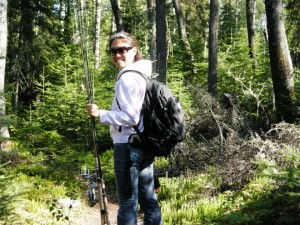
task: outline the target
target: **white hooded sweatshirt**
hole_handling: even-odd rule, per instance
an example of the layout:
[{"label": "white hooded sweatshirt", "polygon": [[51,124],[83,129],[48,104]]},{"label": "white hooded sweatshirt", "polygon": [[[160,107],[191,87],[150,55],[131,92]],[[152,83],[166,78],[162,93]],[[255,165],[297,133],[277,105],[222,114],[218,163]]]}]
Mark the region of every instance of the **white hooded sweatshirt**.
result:
[{"label": "white hooded sweatshirt", "polygon": [[[115,95],[112,104],[112,110],[100,110],[100,124],[110,124],[110,132],[113,143],[128,143],[128,138],[132,133],[136,133],[133,127],[134,126],[138,125],[139,121],[146,88],[146,82],[143,76],[135,71],[138,71],[149,77],[151,76],[152,70],[152,62],[149,60],[140,60],[129,65],[120,70],[117,77],[117,81],[115,87]],[[142,119],[139,125],[139,130],[142,131],[143,129]]]}]

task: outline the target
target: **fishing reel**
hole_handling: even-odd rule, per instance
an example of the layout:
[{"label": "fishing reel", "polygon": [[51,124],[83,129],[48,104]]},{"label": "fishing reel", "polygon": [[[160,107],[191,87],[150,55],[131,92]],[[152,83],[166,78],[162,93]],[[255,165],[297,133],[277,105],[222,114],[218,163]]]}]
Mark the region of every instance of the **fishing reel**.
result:
[{"label": "fishing reel", "polygon": [[84,166],[82,166],[81,169],[81,174],[83,178],[89,182],[88,187],[86,193],[87,198],[89,206],[92,207],[97,204],[98,200],[98,190],[97,185],[98,187],[96,173],[89,174],[89,169],[88,169]]}]

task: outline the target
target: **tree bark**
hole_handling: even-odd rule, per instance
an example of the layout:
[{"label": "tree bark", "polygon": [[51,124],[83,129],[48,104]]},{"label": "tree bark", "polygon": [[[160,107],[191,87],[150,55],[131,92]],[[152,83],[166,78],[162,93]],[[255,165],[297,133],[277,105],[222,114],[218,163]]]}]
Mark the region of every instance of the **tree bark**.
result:
[{"label": "tree bark", "polygon": [[20,37],[23,42],[22,44],[26,45],[30,44],[30,46],[32,45],[33,41],[34,32],[33,31],[33,8],[32,10],[33,5],[32,0],[21,0],[21,18],[20,23],[21,29],[21,33]]},{"label": "tree bark", "polygon": [[218,26],[219,20],[218,9],[219,5],[218,0],[210,0],[210,10],[209,31],[209,44],[208,42],[209,48],[209,53],[208,84],[208,92],[214,97],[217,93],[217,65],[218,61],[217,59],[218,53],[217,55],[218,47]]},{"label": "tree bark", "polygon": [[[255,22],[255,8],[256,0],[246,0],[246,8],[247,24],[248,42],[249,52],[250,58],[254,59],[256,58],[256,54],[255,35],[255,30],[254,26]],[[255,67],[255,64],[254,65]]]},{"label": "tree bark", "polygon": [[[150,33],[150,44],[149,48],[150,58],[153,62],[156,62],[156,25],[156,17],[155,4],[155,0],[147,0],[148,17]],[[152,72],[157,72],[155,71],[154,71]]]},{"label": "tree bark", "polygon": [[156,44],[157,48],[157,70],[159,74],[159,78],[161,82],[166,83],[166,75],[167,59],[166,61],[167,56],[167,52],[166,33],[166,11],[165,0],[156,0],[156,14],[157,34],[156,32],[157,42]]},{"label": "tree bark", "polygon": [[281,0],[265,0],[265,4],[267,19],[267,26],[269,41],[269,49],[271,69],[272,76],[273,86],[275,97],[276,117],[278,121],[285,120],[289,122],[294,120],[294,116],[292,112],[293,105],[294,99],[295,101],[294,83],[293,67],[287,41],[284,24],[282,19],[283,15],[282,12],[283,8]]},{"label": "tree bark", "polygon": [[118,32],[124,31],[124,28],[122,19],[122,15],[118,5],[118,0],[110,0],[111,4],[114,17],[116,26],[117,33]]},{"label": "tree bark", "polygon": [[[7,23],[7,0],[0,0],[0,120],[4,118],[6,114],[5,113],[5,99],[4,95],[5,73],[6,58],[7,50],[7,36],[8,32]],[[7,138],[9,137],[9,132],[7,126],[3,126],[1,122],[0,124],[0,137]]]},{"label": "tree bark", "polygon": [[71,43],[72,38],[72,34],[73,30],[69,28],[73,27],[72,26],[71,24],[72,19],[71,12],[71,5],[70,1],[67,1],[63,4],[65,4],[65,9],[64,21],[63,25],[64,25],[63,31],[64,37],[64,42],[67,44]]},{"label": "tree bark", "polygon": [[95,63],[95,69],[98,69],[100,64],[100,44],[101,40],[100,33],[101,13],[101,0],[96,0],[96,5],[95,22],[95,32],[94,36],[95,38],[94,45]]},{"label": "tree bark", "polygon": [[29,106],[34,98],[34,82],[35,80],[33,72],[32,72],[36,66],[33,61],[34,48],[33,47],[34,32],[33,25],[34,17],[33,0],[21,0],[20,9],[20,15],[21,13],[19,26],[18,45],[19,50],[17,53],[15,63],[21,69],[15,74],[16,84],[16,94],[19,95],[15,97],[14,107],[18,110],[19,101],[23,101],[25,106]]},{"label": "tree bark", "polygon": [[238,22],[239,14],[239,0],[236,0],[236,4],[235,15],[235,33],[237,33],[239,28],[238,24],[239,20]]}]

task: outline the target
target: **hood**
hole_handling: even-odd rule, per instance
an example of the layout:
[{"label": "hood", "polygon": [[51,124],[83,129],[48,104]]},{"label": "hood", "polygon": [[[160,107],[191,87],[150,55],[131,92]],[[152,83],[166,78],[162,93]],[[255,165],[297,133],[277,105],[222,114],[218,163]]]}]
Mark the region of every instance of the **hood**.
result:
[{"label": "hood", "polygon": [[147,77],[151,77],[152,71],[152,62],[149,60],[139,60],[125,67],[121,70],[119,71],[117,79],[119,79],[120,75],[127,71],[137,71],[147,76]]}]

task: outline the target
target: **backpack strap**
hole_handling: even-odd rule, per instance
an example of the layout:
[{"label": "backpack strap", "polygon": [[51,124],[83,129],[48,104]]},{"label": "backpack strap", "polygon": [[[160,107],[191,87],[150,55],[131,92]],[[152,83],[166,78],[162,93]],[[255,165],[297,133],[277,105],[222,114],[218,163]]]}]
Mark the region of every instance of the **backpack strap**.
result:
[{"label": "backpack strap", "polygon": [[121,76],[125,73],[130,72],[134,72],[139,74],[140,75],[146,80],[148,79],[148,76],[145,74],[139,71],[135,70],[127,70],[125,71],[121,74],[120,74],[118,79],[120,79]]},{"label": "backpack strap", "polygon": [[[116,101],[118,106],[121,111],[122,111],[122,110],[118,101],[116,97]],[[119,126],[119,130],[117,130],[121,133],[122,130],[122,126]]]},{"label": "backpack strap", "polygon": [[[125,71],[121,74],[120,75],[118,79],[120,79],[120,78],[124,73],[129,72],[133,72],[137,73],[142,76],[145,80],[145,82],[148,78],[145,74],[139,71],[135,70],[127,70]],[[140,134],[141,133],[138,128],[138,127],[141,122],[142,116],[144,109],[143,111],[143,106],[142,108],[138,124],[134,126],[133,127],[138,134]],[[122,110],[119,103],[118,99],[116,97],[116,101],[118,106],[121,111],[122,111]],[[122,126],[119,126],[119,132],[123,131],[122,130]]]},{"label": "backpack strap", "polygon": [[[143,108],[142,107],[141,113],[138,124],[134,126],[133,127],[138,134],[140,134],[140,132],[138,128],[139,123],[140,125],[141,120],[141,116],[143,112]],[[121,111],[122,111],[122,110],[118,101],[116,97],[116,101],[118,106]],[[121,132],[122,130],[122,126],[119,126],[119,130],[117,131]]]}]

